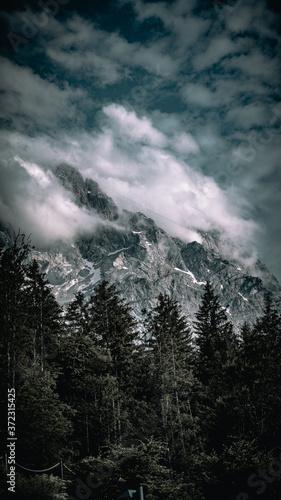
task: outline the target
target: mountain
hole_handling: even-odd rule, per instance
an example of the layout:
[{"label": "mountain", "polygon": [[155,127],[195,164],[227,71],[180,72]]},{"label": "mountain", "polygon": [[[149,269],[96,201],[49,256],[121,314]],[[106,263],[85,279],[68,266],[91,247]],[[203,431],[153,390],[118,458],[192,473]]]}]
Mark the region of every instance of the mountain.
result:
[{"label": "mountain", "polygon": [[60,164],[57,168],[55,174],[60,181],[64,188],[74,193],[76,202],[79,206],[83,205],[90,209],[95,209],[98,214],[102,217],[104,217],[110,220],[115,220],[118,216],[118,209],[112,199],[110,198],[101,190],[96,182],[90,179],[83,180],[83,178],[79,172],[73,167],[66,164]]},{"label": "mountain", "polygon": [[180,303],[188,321],[192,323],[207,279],[211,282],[233,324],[238,328],[246,320],[251,324],[262,311],[265,296],[270,295],[273,301],[279,304],[281,299],[281,287],[276,279],[261,262],[257,260],[254,277],[245,266],[234,258],[226,258],[222,251],[219,232],[202,233],[203,243],[193,242],[187,243],[178,238],[171,236],[161,228],[150,218],[139,212],[135,213],[124,210],[120,213],[113,200],[102,191],[96,182],[88,179],[84,180],[76,169],[67,165],[60,165],[56,171],[56,175],[65,188],[73,192],[77,203],[100,215],[100,223],[92,234],[79,237],[71,244],[61,242],[49,249],[35,249],[33,254],[52,285],[55,296],[62,305],[71,301],[75,293],[80,291],[89,296],[98,282],[103,279],[113,282],[133,308],[137,317],[141,319],[141,311],[154,305],[160,292],[167,293]]}]

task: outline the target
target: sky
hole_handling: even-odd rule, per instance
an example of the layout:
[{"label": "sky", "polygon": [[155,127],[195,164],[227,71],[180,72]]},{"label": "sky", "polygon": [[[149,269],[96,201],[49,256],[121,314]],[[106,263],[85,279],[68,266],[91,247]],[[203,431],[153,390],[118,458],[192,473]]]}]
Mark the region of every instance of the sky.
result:
[{"label": "sky", "polygon": [[202,233],[218,229],[224,240],[230,239],[253,259],[260,258],[281,281],[280,251],[281,181],[280,158],[281,147],[280,56],[281,16],[278,2],[262,0],[179,0],[169,1],[119,0],[115,1],[41,0],[24,1],[1,2],[0,99],[0,218],[32,236],[32,241],[39,245],[53,244],[59,239],[71,241],[82,232],[95,230],[98,217],[76,206],[72,197],[59,184],[54,174],[57,165],[64,163],[77,167],[84,178],[93,178],[121,209],[143,212],[171,234],[187,241],[202,241]]}]

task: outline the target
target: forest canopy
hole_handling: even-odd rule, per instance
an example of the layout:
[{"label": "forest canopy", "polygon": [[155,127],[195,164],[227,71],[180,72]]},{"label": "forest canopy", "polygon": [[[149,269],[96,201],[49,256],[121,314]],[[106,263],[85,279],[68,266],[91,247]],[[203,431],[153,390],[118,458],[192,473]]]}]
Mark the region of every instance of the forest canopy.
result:
[{"label": "forest canopy", "polygon": [[[210,283],[206,283],[193,326],[184,316],[178,303],[168,295],[160,294],[155,307],[144,311],[142,325],[137,321],[132,310],[113,283],[100,281],[91,296],[87,298],[79,291],[64,311],[57,302],[49,284],[36,261],[30,258],[31,243],[19,232],[9,246],[2,248],[0,266],[0,367],[1,483],[6,485],[7,388],[14,388],[16,396],[17,476],[16,499],[53,499],[55,494],[66,491],[69,499],[92,498],[100,500],[115,499],[125,491],[143,486],[145,500],[171,499],[194,500],[224,499],[242,500],[260,498],[274,500],[280,499],[281,473],[281,441],[280,424],[281,402],[281,319],[270,298],[266,296],[263,312],[253,325],[244,323],[240,333],[236,334]],[[46,473],[33,473],[32,470],[45,470],[60,462],[63,470],[58,467]],[[0,489],[1,497],[6,498],[7,486]]]}]

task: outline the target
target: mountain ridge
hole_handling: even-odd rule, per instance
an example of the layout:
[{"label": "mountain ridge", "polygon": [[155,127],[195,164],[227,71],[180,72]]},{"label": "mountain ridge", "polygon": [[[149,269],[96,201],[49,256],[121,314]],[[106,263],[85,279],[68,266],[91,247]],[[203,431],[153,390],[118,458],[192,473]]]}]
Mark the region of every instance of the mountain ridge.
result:
[{"label": "mountain ridge", "polygon": [[[181,239],[170,235],[155,223],[153,219],[140,212],[120,211],[112,199],[100,189],[98,183],[90,179],[84,180],[78,170],[66,164],[60,164],[54,173],[64,188],[73,193],[76,203],[99,216],[99,223],[95,222],[93,231],[76,237],[74,242],[59,241],[48,248],[34,248],[31,253],[31,258],[36,258],[42,271],[52,286],[54,295],[61,305],[67,305],[73,298],[75,293],[81,292],[88,296],[94,293],[95,286],[103,279],[114,283],[126,300],[132,307],[136,317],[141,321],[143,308],[148,309],[155,306],[159,293],[167,293],[182,306],[182,310],[191,325],[194,320],[206,281],[210,281],[237,332],[246,320],[251,325],[262,312],[265,297],[269,295],[278,307],[281,302],[281,286],[263,263],[257,259],[254,276],[244,263],[233,257],[227,257],[221,249],[220,234],[216,231],[202,234],[202,242],[185,242]],[[2,226],[2,237],[5,231]],[[233,256],[236,249],[233,245]]]},{"label": "mountain ridge", "polygon": [[[236,330],[245,322],[253,323],[262,310],[265,297],[270,295],[274,303],[279,304],[281,300],[281,286],[265,265],[258,260],[256,264],[256,276],[251,275],[246,266],[235,258],[226,258],[220,250],[220,242],[219,233],[207,233],[202,243],[195,241],[187,243],[177,237],[171,236],[154,222],[151,218],[140,212],[119,211],[113,200],[101,190],[96,182],[90,179],[84,181],[80,173],[74,168],[64,164],[57,168],[56,175],[64,187],[74,193],[77,204],[97,213],[100,217],[100,222],[92,233],[77,237],[74,243],[61,242],[48,250],[34,250],[33,254],[53,287],[54,294],[61,304],[66,304],[72,300],[74,293],[80,291],[89,296],[98,282],[103,279],[114,282],[134,311],[137,318],[141,319],[143,308],[153,307],[160,292],[169,294],[173,299],[178,301],[189,322],[193,321],[207,280],[211,282]],[[89,185],[93,189],[92,193],[87,193]]]}]

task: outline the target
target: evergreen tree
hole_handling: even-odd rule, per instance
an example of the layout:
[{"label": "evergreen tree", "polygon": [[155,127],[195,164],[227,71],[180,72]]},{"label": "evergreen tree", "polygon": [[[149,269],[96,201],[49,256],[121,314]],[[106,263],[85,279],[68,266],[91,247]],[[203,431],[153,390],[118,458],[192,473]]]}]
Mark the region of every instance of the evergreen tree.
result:
[{"label": "evergreen tree", "polygon": [[158,432],[163,437],[167,452],[166,459],[171,470],[179,470],[186,469],[187,462],[190,458],[191,452],[195,445],[196,438],[192,412],[190,404],[190,399],[192,392],[193,379],[192,374],[192,361],[191,332],[177,302],[172,300],[168,295],[160,294],[155,308],[147,314],[146,326],[149,337],[149,345],[152,350],[154,360],[155,382],[158,389],[160,404],[160,419]]},{"label": "evergreen tree", "polygon": [[[49,465],[58,455],[59,448],[62,453],[65,449],[65,440],[70,431],[69,413],[70,409],[65,405],[60,403],[56,389],[55,371],[45,364],[47,342],[57,343],[57,337],[60,332],[61,311],[50,291],[47,283],[39,271],[39,267],[36,261],[28,265],[28,259],[31,247],[23,234],[12,235],[10,246],[2,251],[0,266],[0,317],[2,326],[0,344],[1,372],[1,404],[4,408],[0,415],[7,416],[7,386],[15,388],[16,400],[16,435],[18,439],[17,458],[24,465]],[[1,425],[1,430],[6,437],[7,430],[6,416]]]},{"label": "evergreen tree", "polygon": [[76,413],[73,420],[74,428],[74,433],[72,441],[73,454],[77,454],[81,457],[98,454],[103,447],[112,441],[112,430],[114,426],[114,418],[111,403],[116,391],[115,385],[115,378],[111,375],[112,369],[112,361],[110,353],[106,348],[99,347],[90,336],[73,327],[67,325],[64,336],[61,340],[60,356],[61,372],[59,379],[59,392],[63,401],[70,405]]},{"label": "evergreen tree", "polygon": [[237,346],[236,340],[233,334],[233,328],[231,323],[227,318],[225,311],[220,304],[218,296],[214,292],[209,281],[207,281],[199,310],[196,315],[197,320],[194,324],[194,328],[196,336],[197,352],[197,367],[196,372],[198,378],[203,385],[208,388],[209,395],[215,398],[221,393],[224,383],[223,369],[226,365],[228,361],[233,355]]},{"label": "evergreen tree", "polygon": [[244,362],[244,382],[249,388],[251,396],[251,406],[254,417],[255,438],[260,442],[261,446],[269,451],[275,449],[281,446],[279,416],[281,409],[281,318],[276,309],[273,305],[270,297],[266,297],[263,313],[257,320],[250,335],[244,339],[242,358]]},{"label": "evergreen tree", "polygon": [[71,417],[73,412],[71,408],[66,404],[60,401],[56,388],[56,377],[46,369],[42,372],[40,362],[31,367],[24,367],[21,372],[16,402],[16,413],[17,419],[16,423],[17,447],[17,460],[22,466],[38,469],[48,467],[58,462],[61,456],[68,456],[69,452],[69,446],[68,441],[72,432]]},{"label": "evergreen tree", "polygon": [[49,282],[45,279],[45,275],[40,272],[38,262],[34,259],[30,264],[26,266],[26,276],[27,282],[26,287],[26,291],[28,299],[28,314],[27,327],[32,334],[33,353],[31,354],[34,365],[38,359],[42,372],[48,359],[48,353],[57,354],[59,346],[59,339],[62,329],[62,311],[54,297],[49,286]]},{"label": "evergreen tree", "polygon": [[[238,347],[238,343],[233,331],[232,323],[227,319],[225,311],[220,304],[219,299],[208,281],[205,288],[194,325],[196,347],[195,374],[197,382],[197,391],[192,402],[199,429],[201,455],[203,458],[201,464],[201,472],[197,472],[201,483],[204,487],[206,498],[211,498],[214,493],[213,488],[218,481],[218,477],[226,473],[219,458],[226,443],[226,437],[229,431],[229,423],[226,417],[228,405],[228,397],[232,387],[233,365]],[[209,462],[211,471],[206,475],[206,466]],[[207,491],[212,491],[212,495],[208,496]]]},{"label": "evergreen tree", "polygon": [[71,330],[76,330],[81,336],[87,333],[89,329],[89,323],[88,304],[85,299],[83,292],[78,292],[75,296],[73,300],[68,305],[66,311],[66,321],[69,326],[73,329]]},{"label": "evergreen tree", "polygon": [[76,447],[80,447],[80,455],[98,454],[103,447],[126,438],[130,427],[130,419],[129,415],[133,406],[132,398],[133,376],[133,353],[135,349],[134,340],[136,335],[134,331],[135,323],[131,315],[131,311],[114,286],[105,281],[96,287],[95,294],[86,300],[82,293],[78,293],[73,301],[67,308],[66,321],[66,331],[62,353],[62,363],[64,376],[60,380],[60,390],[63,397],[76,409],[75,426]]},{"label": "evergreen tree", "polygon": [[95,294],[91,296],[89,303],[89,310],[91,333],[99,344],[100,346],[108,348],[110,350],[116,371],[119,376],[123,375],[127,372],[127,368],[130,363],[132,353],[134,349],[134,340],[136,337],[136,322],[133,317],[131,308],[126,304],[124,299],[120,297],[120,292],[116,288],[114,284],[110,284],[105,280],[95,288]]},{"label": "evergreen tree", "polygon": [[[219,401],[219,409],[216,413],[217,428],[224,432],[223,445],[220,455],[219,468],[221,478],[220,483],[221,496],[216,492],[217,498],[225,498],[229,491],[240,491],[246,487],[247,494],[253,496],[253,492],[247,489],[248,478],[253,476],[254,471],[261,471],[261,476],[257,480],[261,484],[269,465],[280,454],[280,424],[279,419],[280,407],[280,377],[279,352],[274,345],[278,338],[280,330],[280,317],[267,297],[263,314],[252,328],[245,322],[241,330],[241,341],[232,366],[233,372],[231,377],[232,383],[227,392]],[[279,498],[280,492],[280,478],[273,477],[269,474],[265,483],[266,487],[263,493],[264,498],[271,499]]]},{"label": "evergreen tree", "polygon": [[15,387],[17,369],[20,365],[20,361],[30,346],[32,341],[30,333],[26,326],[26,322],[28,314],[28,299],[26,291],[26,280],[25,263],[31,249],[30,243],[25,239],[25,235],[20,233],[11,233],[11,240],[10,245],[7,249],[2,249],[0,265],[0,321],[1,325],[0,350],[1,380],[6,388],[8,386]]},{"label": "evergreen tree", "polygon": [[6,249],[2,246],[0,260],[0,359],[0,409],[1,445],[0,454],[4,455],[6,444],[7,422],[7,388],[11,388],[18,389],[18,375],[22,366],[26,361],[27,353],[31,346],[32,340],[29,330],[26,327],[28,301],[25,289],[26,283],[25,267],[24,264],[30,252],[30,245],[23,234],[11,232],[9,244]]},{"label": "evergreen tree", "polygon": [[133,353],[135,349],[135,340],[137,337],[136,326],[136,322],[132,315],[131,309],[120,296],[114,284],[110,284],[105,280],[95,288],[95,295],[91,296],[89,303],[90,336],[98,346],[109,351],[112,361],[110,375],[115,378],[115,395],[112,399],[112,412],[115,417],[114,430],[114,440],[119,442],[124,439],[128,432],[130,427],[129,423],[134,389],[133,384]]}]

